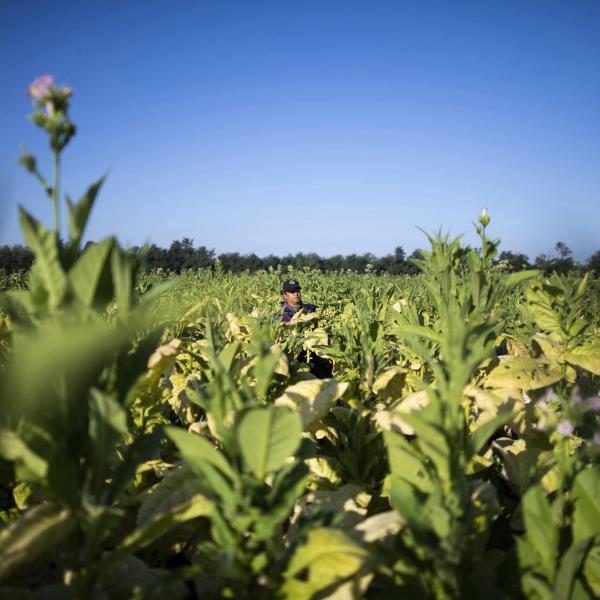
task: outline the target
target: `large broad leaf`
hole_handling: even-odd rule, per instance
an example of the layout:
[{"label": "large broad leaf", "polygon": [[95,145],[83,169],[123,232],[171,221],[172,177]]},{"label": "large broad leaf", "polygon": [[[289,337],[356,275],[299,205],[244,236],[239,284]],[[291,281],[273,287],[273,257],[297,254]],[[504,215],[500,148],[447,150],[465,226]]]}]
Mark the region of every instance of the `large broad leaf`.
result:
[{"label": "large broad leaf", "polygon": [[429,396],[426,390],[422,390],[407,395],[406,397],[395,403],[387,410],[382,410],[375,413],[374,418],[380,428],[386,431],[398,431],[405,435],[412,436],[416,433],[403,419],[403,415],[421,409],[429,404]]},{"label": "large broad leaf", "polygon": [[[363,522],[367,513],[367,507],[372,497],[358,485],[354,483],[347,483],[333,490],[322,490],[310,491],[299,500],[294,510],[294,524],[303,520],[310,522],[313,515],[328,514],[335,515],[337,527],[347,529],[356,527],[359,523]],[[287,536],[292,539],[292,532],[290,531]],[[293,531],[294,537],[297,532]]]},{"label": "large broad leaf", "polygon": [[554,309],[552,305],[552,300],[563,292],[562,290],[548,285],[534,285],[526,293],[528,305],[534,319],[537,324],[541,329],[550,333],[554,333],[565,339],[567,335],[563,328],[560,316]]},{"label": "large broad leaf", "polygon": [[30,510],[0,532],[0,580],[7,576],[18,566],[34,560],[50,550],[69,534],[74,524],[70,511],[59,509],[51,504],[45,504]]},{"label": "large broad leaf", "polygon": [[338,382],[333,379],[314,379],[301,381],[287,388],[282,396],[276,399],[275,406],[287,406],[299,414],[302,420],[303,429],[306,430],[318,420],[325,416],[337,399],[343,395],[349,384],[345,382]]},{"label": "large broad leaf", "polygon": [[525,494],[522,499],[522,504],[526,539],[537,555],[546,577],[551,580],[553,578],[558,547],[558,528],[549,502],[543,489],[540,485],[533,485]]},{"label": "large broad leaf", "polygon": [[560,565],[555,577],[554,592],[554,598],[559,599],[568,599],[572,598],[572,590],[577,576],[594,541],[594,536],[590,537],[573,543],[561,558]]},{"label": "large broad leaf", "polygon": [[158,514],[164,514],[176,507],[180,506],[198,494],[198,489],[197,484],[189,469],[183,465],[171,471],[155,486],[145,495],[141,504],[138,510],[136,522],[138,527],[142,526],[149,522]]},{"label": "large broad leaf", "polygon": [[433,492],[434,486],[425,464],[423,458],[407,440],[404,436],[394,432],[385,431],[384,436],[388,454],[390,469],[392,479],[399,478],[409,483],[417,489],[424,493],[429,493]]},{"label": "large broad leaf", "polygon": [[68,275],[72,288],[80,302],[85,306],[102,308],[111,300],[113,291],[110,268],[111,264],[110,257],[116,241],[112,238],[108,238],[100,242],[88,246],[71,268]]},{"label": "large broad leaf", "polygon": [[[366,569],[369,563],[369,552],[352,539],[348,534],[343,531],[330,528],[317,528],[310,531],[306,544],[297,548],[284,575],[284,582],[281,588],[282,595],[286,598],[297,600],[305,600],[318,597],[324,598],[338,590],[340,586],[349,581],[356,581],[366,574]],[[358,597],[351,595],[347,598]]]},{"label": "large broad leaf", "polygon": [[373,384],[373,392],[377,394],[380,399],[387,403],[395,401],[401,397],[403,388],[406,380],[406,377],[410,370],[397,366],[393,366],[387,368],[377,376]]},{"label": "large broad leaf", "polygon": [[540,271],[536,270],[524,270],[522,271],[515,272],[507,275],[502,282],[503,285],[506,290],[509,290],[525,282],[538,276]]},{"label": "large broad leaf", "polygon": [[571,364],[580,367],[589,371],[595,375],[600,376],[600,341],[598,338],[584,342],[583,344],[564,354],[564,359]]},{"label": "large broad leaf", "polygon": [[492,388],[504,388],[524,390],[540,389],[553,384],[560,380],[563,376],[561,364],[551,364],[544,361],[527,356],[512,357],[508,356],[501,356],[499,363],[488,375],[484,382],[485,387]]},{"label": "large broad leaf", "polygon": [[237,441],[246,467],[261,480],[268,474],[276,470],[283,465],[287,458],[291,456],[299,446],[302,429],[302,424],[299,417],[290,410],[283,407],[261,407],[248,410],[242,416],[237,428]]},{"label": "large broad leaf", "polygon": [[600,466],[596,465],[579,473],[574,482],[572,492],[572,497],[575,507],[573,518],[573,532],[575,540],[582,540],[594,535],[600,535]]},{"label": "large broad leaf", "polygon": [[35,260],[32,270],[32,277],[37,277],[48,294],[48,306],[50,310],[58,308],[65,297],[67,286],[67,277],[61,265],[59,256],[56,232],[47,230],[44,226],[32,217],[20,206],[19,211],[21,228],[26,242],[35,255]]},{"label": "large broad leaf", "polygon": [[371,543],[385,539],[398,533],[403,527],[405,523],[401,516],[394,510],[374,515],[364,520],[355,527],[354,531],[358,532],[362,537],[364,542]]},{"label": "large broad leaf", "polygon": [[47,459],[41,456],[28,446],[26,442],[16,433],[7,429],[0,429],[0,456],[11,462],[17,462],[22,465],[23,475],[27,475],[27,479],[35,481],[43,480],[47,476],[48,468],[48,464]]},{"label": "large broad leaf", "polygon": [[176,427],[168,427],[164,429],[168,436],[177,446],[184,461],[188,464],[192,471],[200,477],[200,482],[205,493],[218,496],[224,502],[231,507],[236,505],[237,499],[234,488],[239,484],[238,477],[224,455],[215,448],[207,439],[200,435],[191,433]]},{"label": "large broad leaf", "polygon": [[138,527],[124,539],[120,547],[107,557],[107,563],[112,563],[121,559],[127,555],[135,552],[145,547],[177,525],[196,518],[211,515],[213,505],[206,497],[197,494],[178,505],[171,507],[164,512],[156,513],[142,525]]}]

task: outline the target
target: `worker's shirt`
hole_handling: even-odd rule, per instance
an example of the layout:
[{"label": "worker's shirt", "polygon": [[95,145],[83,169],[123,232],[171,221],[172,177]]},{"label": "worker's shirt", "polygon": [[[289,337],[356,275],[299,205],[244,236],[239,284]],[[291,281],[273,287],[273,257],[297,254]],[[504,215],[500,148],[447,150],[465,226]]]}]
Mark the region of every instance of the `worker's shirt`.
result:
[{"label": "worker's shirt", "polygon": [[308,313],[312,313],[316,311],[316,306],[311,304],[306,303],[302,303],[300,307],[295,308],[291,306],[283,300],[280,304],[280,308],[276,315],[281,315],[281,322],[285,323],[290,322],[296,313],[302,309],[304,309]]}]

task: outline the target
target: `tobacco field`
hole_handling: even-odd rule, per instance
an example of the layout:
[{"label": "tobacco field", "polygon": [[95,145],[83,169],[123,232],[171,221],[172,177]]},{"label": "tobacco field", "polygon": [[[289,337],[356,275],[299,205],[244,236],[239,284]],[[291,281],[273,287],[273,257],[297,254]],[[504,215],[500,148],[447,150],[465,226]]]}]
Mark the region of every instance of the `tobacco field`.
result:
[{"label": "tobacco field", "polygon": [[[495,261],[500,242],[488,236],[489,216],[483,212],[475,226],[481,244],[476,250],[445,234],[432,234],[415,276],[273,270],[239,276],[216,270],[188,271],[178,277],[143,271],[113,237],[83,247],[82,241],[93,204],[100,201],[102,178],[76,202],[59,191],[60,156],[75,130],[69,119],[70,88],[50,85],[31,91],[35,101],[34,123],[47,132],[56,172],[47,182],[33,157],[25,152],[20,162],[37,178],[56,211],[53,228],[34,219],[35,206],[19,209],[23,236],[36,258],[27,281],[2,293],[0,308],[0,597],[20,599],[239,598],[291,599],[488,598],[592,598],[600,595],[600,280],[585,273],[546,277],[535,271],[508,273]],[[275,318],[282,281],[289,276],[301,280],[304,300],[318,305],[317,313],[300,313],[287,325]],[[330,377],[318,377],[310,370],[316,355],[332,366]],[[63,209],[67,218],[66,241],[59,242]]]}]

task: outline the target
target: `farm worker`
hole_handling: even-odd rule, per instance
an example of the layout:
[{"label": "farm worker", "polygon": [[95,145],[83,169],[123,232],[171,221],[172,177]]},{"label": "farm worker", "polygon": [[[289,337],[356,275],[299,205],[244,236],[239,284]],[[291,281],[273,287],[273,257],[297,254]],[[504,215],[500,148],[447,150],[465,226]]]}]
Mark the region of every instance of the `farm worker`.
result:
[{"label": "farm worker", "polygon": [[[315,305],[302,302],[301,293],[301,287],[299,281],[295,279],[288,279],[283,283],[282,290],[283,299],[280,303],[280,307],[275,316],[280,317],[282,323],[286,323],[290,322],[295,314],[302,309],[309,313],[313,313],[317,310]],[[309,364],[311,373],[319,378],[327,378],[332,376],[332,372],[333,364],[327,359],[321,357],[313,353],[308,358],[306,350],[302,350],[297,357],[298,362]]]},{"label": "farm worker", "polygon": [[282,291],[283,300],[280,303],[280,308],[276,315],[281,317],[281,322],[287,323],[291,321],[293,317],[300,309],[304,309],[307,313],[312,313],[316,311],[316,306],[302,302],[301,293],[301,287],[299,281],[295,279],[289,279],[283,282]]}]

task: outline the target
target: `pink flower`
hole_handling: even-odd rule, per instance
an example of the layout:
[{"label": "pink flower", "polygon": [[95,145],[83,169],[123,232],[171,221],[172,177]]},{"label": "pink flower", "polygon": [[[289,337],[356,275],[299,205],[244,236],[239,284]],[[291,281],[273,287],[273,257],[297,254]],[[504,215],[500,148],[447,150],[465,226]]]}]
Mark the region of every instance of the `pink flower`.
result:
[{"label": "pink flower", "polygon": [[600,432],[595,432],[593,438],[593,443],[598,446],[600,446]]},{"label": "pink flower", "polygon": [[27,95],[35,99],[38,99],[42,97],[46,94],[48,90],[54,83],[54,77],[48,74],[44,74],[35,79],[29,86],[27,89]]},{"label": "pink flower", "polygon": [[596,396],[588,398],[587,402],[588,406],[588,409],[594,411],[600,411],[600,398]]},{"label": "pink flower", "polygon": [[558,423],[557,430],[562,437],[568,437],[572,434],[574,430],[574,426],[570,421],[566,420],[562,420],[562,421]]}]

